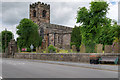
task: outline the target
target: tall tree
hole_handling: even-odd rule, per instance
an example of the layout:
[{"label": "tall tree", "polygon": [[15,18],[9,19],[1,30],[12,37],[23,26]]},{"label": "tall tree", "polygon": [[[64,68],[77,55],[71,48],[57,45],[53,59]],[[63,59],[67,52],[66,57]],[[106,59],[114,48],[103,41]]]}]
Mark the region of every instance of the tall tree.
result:
[{"label": "tall tree", "polygon": [[80,30],[80,27],[75,26],[72,30],[71,37],[71,45],[75,45],[77,49],[78,51],[81,44],[81,40],[82,38]]},{"label": "tall tree", "polygon": [[10,31],[5,30],[5,31],[0,32],[2,33],[2,51],[5,52],[5,50],[8,46],[8,42],[9,43],[12,38],[13,40],[13,36],[14,36],[12,32]]},{"label": "tall tree", "polygon": [[19,36],[17,39],[18,46],[21,48],[25,47],[28,48],[29,48],[32,43],[34,46],[35,47],[37,47],[41,45],[42,39],[39,35],[38,30],[38,25],[33,22],[32,20],[25,18],[21,20],[19,25],[17,27],[18,31],[17,29],[17,33]]},{"label": "tall tree", "polygon": [[99,44],[103,44],[104,46],[107,45],[112,45],[115,38],[114,29],[115,28],[111,25],[112,21],[111,19],[107,18],[106,17],[105,22],[101,28],[101,32],[99,38],[97,40],[98,45]]},{"label": "tall tree", "polygon": [[116,39],[118,39],[119,43],[120,41],[120,25],[116,24],[118,23],[116,22],[115,21],[113,26],[114,28],[113,32],[114,31]]},{"label": "tall tree", "polygon": [[77,17],[77,23],[81,23],[82,25],[81,29],[82,37],[82,43],[85,44],[86,48],[86,52],[92,53],[95,52],[95,45],[100,33],[101,29],[101,27],[105,21],[106,14],[109,8],[108,9],[108,5],[107,2],[99,2],[93,1],[89,4],[91,5],[90,8],[91,9],[88,9],[84,7],[83,7],[78,10]]}]

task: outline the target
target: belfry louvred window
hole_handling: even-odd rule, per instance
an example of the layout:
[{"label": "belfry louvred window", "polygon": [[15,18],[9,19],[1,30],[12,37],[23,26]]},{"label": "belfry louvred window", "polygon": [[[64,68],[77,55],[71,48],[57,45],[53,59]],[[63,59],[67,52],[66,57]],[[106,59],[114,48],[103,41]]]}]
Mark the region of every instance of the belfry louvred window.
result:
[{"label": "belfry louvred window", "polygon": [[42,17],[46,17],[46,10],[43,10],[42,15]]},{"label": "belfry louvred window", "polygon": [[36,17],[36,11],[34,9],[33,13],[33,17]]}]

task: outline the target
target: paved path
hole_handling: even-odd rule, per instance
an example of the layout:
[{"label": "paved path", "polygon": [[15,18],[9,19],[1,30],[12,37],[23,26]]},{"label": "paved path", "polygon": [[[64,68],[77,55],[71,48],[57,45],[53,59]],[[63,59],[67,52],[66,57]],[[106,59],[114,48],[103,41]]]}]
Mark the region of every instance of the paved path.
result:
[{"label": "paved path", "polygon": [[[112,71],[110,70],[105,70],[104,68],[104,70],[96,68],[92,68],[92,66],[90,69],[90,65],[89,64],[79,63],[60,62],[54,61],[48,61],[32,60],[15,59],[3,59],[2,62],[2,77],[5,78],[117,78],[118,76],[118,72],[113,70]],[[101,66],[103,67],[102,65],[98,65],[96,66]],[[105,66],[108,67],[108,65],[104,65],[105,68]],[[88,67],[85,66],[89,65],[88,66]],[[117,66],[112,66],[115,67]],[[95,66],[97,65],[94,65]],[[109,67],[110,69],[110,66]],[[93,66],[92,64],[91,67],[92,65]]]},{"label": "paved path", "polygon": [[110,64],[96,64],[82,63],[70,62],[56,61],[52,61],[38,60],[30,60],[33,62],[40,62],[54,64],[58,64],[70,66],[82,67],[86,68],[90,68],[97,69],[102,70],[100,69],[105,70],[114,71],[118,71],[118,65]]}]

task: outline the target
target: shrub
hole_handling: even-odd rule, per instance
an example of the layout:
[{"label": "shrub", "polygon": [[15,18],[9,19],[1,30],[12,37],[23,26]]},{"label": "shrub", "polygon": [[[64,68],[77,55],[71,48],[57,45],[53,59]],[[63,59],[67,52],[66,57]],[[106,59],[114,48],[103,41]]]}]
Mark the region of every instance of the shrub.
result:
[{"label": "shrub", "polygon": [[53,45],[50,45],[48,48],[48,52],[51,53],[55,53],[56,49]]},{"label": "shrub", "polygon": [[68,53],[68,50],[61,49],[59,52],[60,53]]},{"label": "shrub", "polygon": [[29,48],[27,48],[27,52],[31,52],[31,49]]},{"label": "shrub", "polygon": [[46,51],[43,51],[43,53],[46,53]]}]

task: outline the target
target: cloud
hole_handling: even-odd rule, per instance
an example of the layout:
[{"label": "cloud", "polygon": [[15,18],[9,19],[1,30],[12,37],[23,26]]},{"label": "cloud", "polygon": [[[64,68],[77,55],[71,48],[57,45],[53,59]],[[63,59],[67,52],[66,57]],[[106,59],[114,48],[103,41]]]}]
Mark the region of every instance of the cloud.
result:
[{"label": "cloud", "polygon": [[19,23],[20,20],[24,18],[28,18],[28,11],[29,5],[28,7],[29,3],[27,2],[28,3],[24,2],[12,2],[14,3],[10,2],[3,2],[2,5],[2,24],[9,25],[13,25]]},{"label": "cloud", "polygon": [[120,3],[119,1],[118,12],[118,22],[120,25]]},{"label": "cloud", "polygon": [[109,6],[110,10],[108,12],[107,17],[108,17],[117,21],[118,21],[118,3],[114,4],[110,3]]},{"label": "cloud", "polygon": [[39,1],[44,2],[90,2],[94,0],[3,0],[3,2],[35,2]]},{"label": "cloud", "polygon": [[[78,7],[82,6],[80,7],[84,6],[88,7],[89,3],[83,2],[80,3],[76,2],[46,2],[51,5],[50,15],[51,17],[51,23],[63,25],[67,25],[74,26],[74,25],[76,21],[75,19],[77,12]],[[3,18],[2,23],[3,25],[8,26],[14,25],[19,23],[21,19],[25,18],[29,18],[29,4],[31,3],[23,2],[3,2],[2,7],[2,20]],[[72,19],[75,21],[72,23],[68,23],[73,20],[70,19]],[[71,24],[73,25],[70,25]]]},{"label": "cloud", "polygon": [[26,18],[28,18],[29,14],[29,8],[28,10],[29,6],[30,3],[26,2],[3,2],[1,8],[2,8],[2,12],[1,10],[0,14],[2,14],[2,16],[0,16],[0,19],[3,19],[1,20],[0,21],[1,21],[0,26],[0,32],[4,30],[5,30],[5,28],[9,31],[11,31],[14,35],[15,40],[18,36],[16,33],[16,27],[19,23],[21,19]]},{"label": "cloud", "polygon": [[[50,10],[50,19],[52,24],[56,24],[63,25],[71,27],[75,27],[73,26],[76,25],[76,19],[75,19],[76,17],[78,8],[81,7],[85,6],[85,7],[89,8],[89,2],[92,0],[86,0],[88,1],[84,0],[85,1],[78,0],[74,0],[74,3],[73,0],[70,0],[68,3],[68,0],[53,0],[55,1],[51,0],[40,0],[39,1],[43,2],[47,2],[46,3],[50,4],[51,9]],[[17,0],[4,0],[3,4],[2,5],[2,11],[0,13],[0,21],[2,21],[2,25],[0,22],[0,31],[4,30],[6,28],[14,33],[16,39],[17,35],[16,34],[16,25],[18,25],[21,19],[25,18],[29,18],[29,4],[32,3],[37,2],[39,2],[37,1],[39,0],[32,0],[31,1],[30,3],[30,0],[20,0],[18,1],[20,2],[16,2],[19,0],[16,1]],[[118,20],[118,8],[117,1],[113,0],[109,0],[108,3],[110,3],[109,8],[110,6],[109,14],[107,14],[108,17],[112,19]],[[1,15],[2,13],[2,17]],[[52,1],[54,2],[51,2]],[[1,20],[2,19],[4,20]]]},{"label": "cloud", "polygon": [[[3,2],[34,2],[38,1],[47,2],[90,2],[95,0],[3,0]],[[119,1],[120,1],[120,0],[103,0],[109,2],[111,2],[109,1],[113,2],[116,1],[114,2]]]},{"label": "cloud", "polygon": [[51,23],[60,24],[60,25],[64,25],[72,27],[76,24],[76,18],[75,20],[76,17],[78,8],[81,7],[86,6],[88,8],[89,7],[89,3],[87,2],[80,2],[82,3],[74,2],[64,2],[58,3],[60,2],[53,2],[55,3],[50,3],[51,7],[51,13],[50,11],[51,15]]}]

